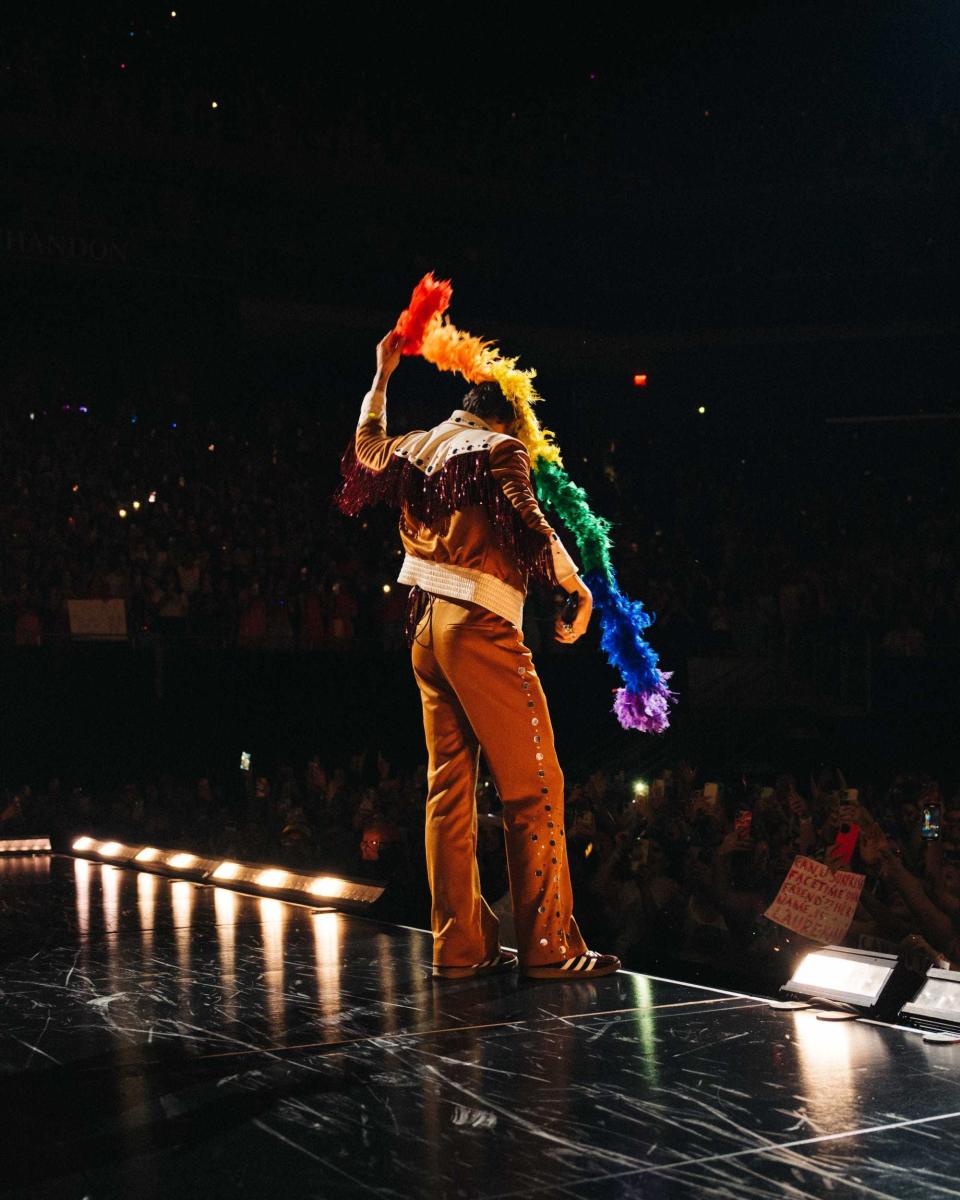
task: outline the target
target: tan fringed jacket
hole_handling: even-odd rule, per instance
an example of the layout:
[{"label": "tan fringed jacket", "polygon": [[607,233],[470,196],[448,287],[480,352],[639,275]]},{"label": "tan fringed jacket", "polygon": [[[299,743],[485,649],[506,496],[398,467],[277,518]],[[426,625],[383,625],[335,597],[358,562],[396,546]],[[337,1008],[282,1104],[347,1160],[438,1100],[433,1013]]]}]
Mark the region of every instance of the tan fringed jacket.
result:
[{"label": "tan fringed jacket", "polygon": [[386,394],[371,390],[364,398],[357,430],[342,462],[343,483],[336,497],[340,509],[352,516],[371,503],[383,502],[400,507],[400,533],[405,555],[398,582],[418,585],[424,592],[479,604],[520,628],[528,578],[532,574],[557,585],[577,573],[577,566],[546,519],[530,483],[530,459],[520,440],[494,431],[478,416],[460,409],[432,429],[391,437],[386,432]]}]

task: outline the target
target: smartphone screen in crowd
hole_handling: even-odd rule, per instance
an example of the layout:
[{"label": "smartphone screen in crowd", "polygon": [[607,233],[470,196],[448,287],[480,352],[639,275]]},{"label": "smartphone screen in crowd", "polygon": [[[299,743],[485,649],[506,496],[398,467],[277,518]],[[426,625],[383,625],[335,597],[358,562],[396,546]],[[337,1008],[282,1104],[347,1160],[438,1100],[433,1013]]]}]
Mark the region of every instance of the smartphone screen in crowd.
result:
[{"label": "smartphone screen in crowd", "polygon": [[852,860],[859,836],[860,830],[858,825],[846,822],[837,833],[834,844],[834,852],[843,864],[849,866]]},{"label": "smartphone screen in crowd", "polygon": [[939,840],[941,830],[941,806],[939,802],[931,802],[923,807],[921,821],[921,837],[927,840]]},{"label": "smartphone screen in crowd", "polygon": [[245,751],[241,753],[240,760],[240,769],[243,771],[250,771],[251,767],[251,754]]}]

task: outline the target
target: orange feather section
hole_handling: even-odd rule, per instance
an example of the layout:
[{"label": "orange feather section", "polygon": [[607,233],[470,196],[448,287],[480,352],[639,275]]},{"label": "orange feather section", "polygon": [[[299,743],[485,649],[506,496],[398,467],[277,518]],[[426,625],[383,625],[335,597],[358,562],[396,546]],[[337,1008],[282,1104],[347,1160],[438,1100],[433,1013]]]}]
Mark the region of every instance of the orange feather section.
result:
[{"label": "orange feather section", "polygon": [[425,331],[432,323],[439,320],[442,313],[449,307],[452,296],[451,280],[437,281],[431,272],[426,274],[414,288],[409,305],[401,314],[395,326],[395,332],[404,338],[403,354],[409,356],[421,353]]},{"label": "orange feather section", "polygon": [[447,319],[443,320],[438,314],[431,322],[423,337],[421,352],[424,358],[442,370],[458,372],[469,382],[481,383],[492,379],[491,362],[491,349],[493,343],[460,330]]}]

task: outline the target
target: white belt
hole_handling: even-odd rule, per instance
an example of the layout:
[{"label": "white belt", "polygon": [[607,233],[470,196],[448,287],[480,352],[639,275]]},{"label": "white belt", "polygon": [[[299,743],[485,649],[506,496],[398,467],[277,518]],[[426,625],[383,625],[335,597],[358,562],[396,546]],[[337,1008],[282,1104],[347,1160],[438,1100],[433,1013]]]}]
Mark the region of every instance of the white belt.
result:
[{"label": "white belt", "polygon": [[479,570],[448,564],[435,563],[406,554],[397,582],[408,585],[416,585],[426,592],[440,596],[477,604],[500,616],[518,629],[522,628],[524,594],[502,581]]}]

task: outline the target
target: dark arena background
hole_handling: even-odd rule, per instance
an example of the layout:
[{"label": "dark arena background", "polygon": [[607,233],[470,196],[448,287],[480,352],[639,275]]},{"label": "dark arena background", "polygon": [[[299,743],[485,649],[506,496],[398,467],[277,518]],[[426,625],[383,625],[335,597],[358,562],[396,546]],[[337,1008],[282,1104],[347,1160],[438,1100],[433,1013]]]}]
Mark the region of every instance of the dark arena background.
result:
[{"label": "dark arena background", "polygon": [[[960,405],[960,8],[950,3],[389,6],[128,3],[4,6],[0,19],[0,995],[0,1191],[19,1197],[301,1196],[921,1198],[958,1195],[960,1023]],[[648,635],[678,697],[664,735],[622,731],[610,710],[617,681],[592,630],[573,646],[552,640],[558,596],[531,589],[523,623],[550,706],[566,791],[566,831],[577,917],[589,946],[619,954],[625,970],[596,981],[433,980],[423,833],[426,748],[404,625],[396,512],[378,507],[350,520],[332,502],[381,339],[427,270],[454,283],[453,319],[532,366],[569,472],[610,521],[622,588],[657,615]],[[457,407],[466,384],[408,357],[390,384],[389,431],[431,428]],[[857,890],[843,924],[819,937],[810,913],[766,915],[799,862]],[[497,788],[482,763],[478,792],[480,877],[510,945],[509,892]]]}]

